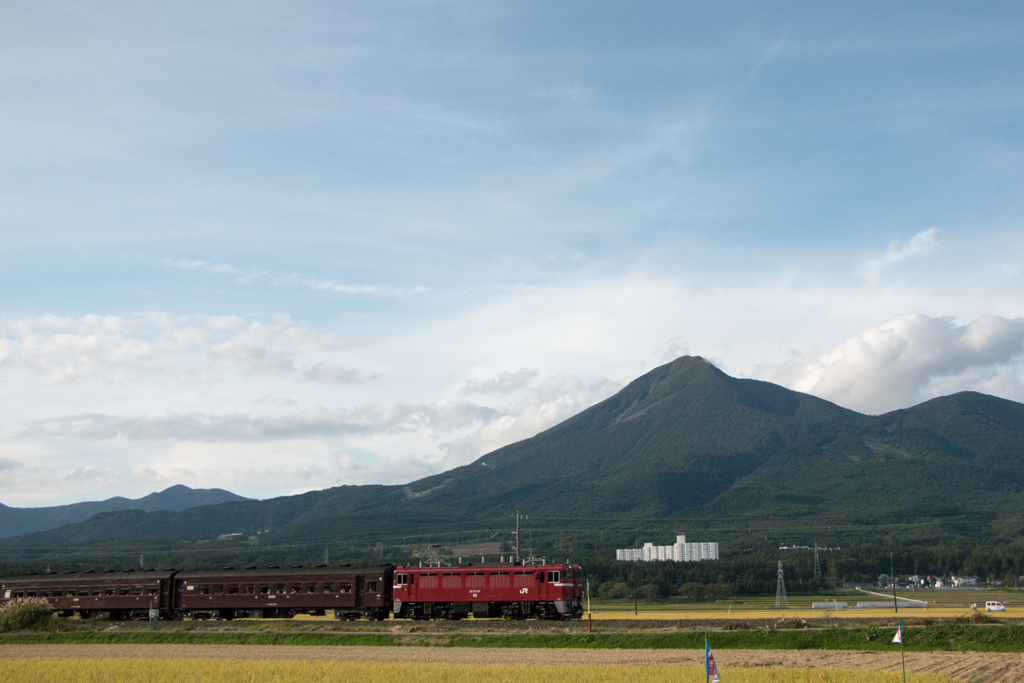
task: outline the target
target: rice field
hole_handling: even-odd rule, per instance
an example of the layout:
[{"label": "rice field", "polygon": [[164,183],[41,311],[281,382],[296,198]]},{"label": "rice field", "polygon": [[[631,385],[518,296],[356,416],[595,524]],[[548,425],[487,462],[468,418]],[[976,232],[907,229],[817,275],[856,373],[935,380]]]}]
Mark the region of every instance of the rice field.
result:
[{"label": "rice field", "polygon": [[[789,596],[787,608],[776,608],[774,596],[745,597],[711,603],[669,604],[639,604],[638,613],[634,615],[634,604],[629,601],[592,604],[592,619],[722,619],[819,618],[825,616],[842,619],[862,617],[897,616],[893,607],[856,609],[857,602],[884,602],[886,597],[858,592],[837,596]],[[1007,606],[1007,612],[988,613],[997,619],[1010,618],[1024,619],[1024,591],[920,590],[897,592],[897,597],[927,601],[927,606],[900,605],[898,616],[942,618],[972,614],[972,604],[977,604],[977,611],[984,613],[984,602],[997,600]],[[812,603],[829,601],[847,602],[850,608],[829,610],[813,609]]]},{"label": "rice field", "polygon": [[[395,680],[446,683],[504,683],[649,682],[653,683],[704,682],[704,667],[661,665],[636,666],[571,664],[567,665],[392,663],[275,660],[187,659],[71,659],[31,658],[27,659],[0,659],[0,680],[10,683],[111,683],[246,682],[339,681],[374,683],[390,683]],[[730,683],[750,683],[764,681],[783,683],[892,683],[902,680],[902,675],[878,671],[790,668],[736,668],[720,671],[721,679]],[[907,673],[907,681],[914,683],[940,683],[952,680],[935,674]]]}]

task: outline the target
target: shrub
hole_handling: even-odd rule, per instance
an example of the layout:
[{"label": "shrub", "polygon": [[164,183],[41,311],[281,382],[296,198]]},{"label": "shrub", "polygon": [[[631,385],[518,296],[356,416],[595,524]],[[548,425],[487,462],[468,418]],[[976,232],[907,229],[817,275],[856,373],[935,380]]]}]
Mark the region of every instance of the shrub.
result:
[{"label": "shrub", "polygon": [[0,632],[6,632],[41,627],[52,621],[50,607],[47,599],[36,597],[10,599],[0,606]]}]

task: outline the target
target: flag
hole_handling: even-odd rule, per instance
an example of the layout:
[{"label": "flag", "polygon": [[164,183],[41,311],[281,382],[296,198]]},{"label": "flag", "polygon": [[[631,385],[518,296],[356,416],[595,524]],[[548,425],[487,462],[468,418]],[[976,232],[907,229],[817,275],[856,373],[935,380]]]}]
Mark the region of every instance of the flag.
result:
[{"label": "flag", "polygon": [[719,683],[719,677],[717,671],[717,667],[714,658],[707,641],[705,642],[706,650],[706,674],[708,679],[713,683]]},{"label": "flag", "polygon": [[902,624],[900,621],[898,627],[896,634],[891,642],[894,644],[902,644]]}]

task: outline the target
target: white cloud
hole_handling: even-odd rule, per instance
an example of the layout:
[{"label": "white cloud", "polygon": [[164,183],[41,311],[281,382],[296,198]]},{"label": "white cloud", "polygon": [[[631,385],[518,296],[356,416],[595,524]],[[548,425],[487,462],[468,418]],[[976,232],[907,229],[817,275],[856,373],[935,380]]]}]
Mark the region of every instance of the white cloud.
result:
[{"label": "white cloud", "polygon": [[302,375],[307,381],[330,384],[355,384],[363,381],[358,370],[335,363],[322,362],[306,365],[302,370]]},{"label": "white cloud", "polygon": [[514,372],[506,371],[497,376],[482,380],[476,379],[467,380],[462,389],[463,394],[496,394],[511,393],[522,389],[540,375],[537,371],[525,368]]},{"label": "white cloud", "polygon": [[862,412],[877,413],[909,406],[935,396],[969,389],[980,390],[985,386],[1000,386],[999,395],[1016,400],[1024,400],[1024,387],[1019,368],[1024,349],[1024,318],[983,317],[963,326],[956,325],[952,318],[934,318],[919,314],[907,314],[863,331],[817,359],[800,360],[766,374],[764,378]]},{"label": "white cloud", "polygon": [[920,232],[905,240],[896,240],[891,243],[883,255],[869,259],[864,267],[864,274],[869,281],[873,281],[879,277],[882,272],[891,266],[901,263],[910,259],[933,251],[937,243],[938,230],[933,227]]}]

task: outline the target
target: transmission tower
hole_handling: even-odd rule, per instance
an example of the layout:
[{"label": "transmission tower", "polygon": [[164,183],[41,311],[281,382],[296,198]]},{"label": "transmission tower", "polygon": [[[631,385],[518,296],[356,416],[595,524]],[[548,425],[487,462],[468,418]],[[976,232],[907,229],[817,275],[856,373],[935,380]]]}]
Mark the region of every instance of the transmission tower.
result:
[{"label": "transmission tower", "polygon": [[786,595],[782,563],[780,560],[778,563],[778,574],[776,600],[776,608],[788,608],[788,601]]},{"label": "transmission tower", "polygon": [[817,579],[821,577],[820,563],[819,558],[819,547],[816,541],[814,548],[814,578]]}]

